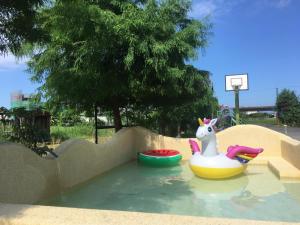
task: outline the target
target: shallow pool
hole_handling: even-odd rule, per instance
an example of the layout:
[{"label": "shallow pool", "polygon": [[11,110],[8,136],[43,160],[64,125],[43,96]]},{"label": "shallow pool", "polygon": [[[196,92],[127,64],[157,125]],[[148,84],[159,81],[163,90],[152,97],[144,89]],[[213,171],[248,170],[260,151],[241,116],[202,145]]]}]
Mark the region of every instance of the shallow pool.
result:
[{"label": "shallow pool", "polygon": [[187,162],[182,162],[181,166],[165,168],[153,168],[140,165],[135,162],[132,162],[117,168],[86,183],[78,186],[56,197],[38,204],[46,205],[72,207],[113,210],[135,211],[144,212],[199,216],[212,217],[238,218],[260,220],[281,221],[300,222],[300,182],[282,182],[265,166],[248,166],[247,173],[235,178],[226,180],[206,180],[195,177],[189,168]]}]

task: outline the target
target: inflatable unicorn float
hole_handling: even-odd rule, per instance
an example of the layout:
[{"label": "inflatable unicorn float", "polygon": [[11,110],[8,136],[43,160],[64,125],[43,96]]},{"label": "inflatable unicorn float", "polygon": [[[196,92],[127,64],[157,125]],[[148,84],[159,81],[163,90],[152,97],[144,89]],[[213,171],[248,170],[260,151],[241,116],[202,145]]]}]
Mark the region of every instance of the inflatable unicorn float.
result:
[{"label": "inflatable unicorn float", "polygon": [[190,160],[190,167],[193,172],[198,176],[203,178],[214,179],[221,179],[231,177],[239,174],[243,172],[246,168],[246,164],[260,153],[263,152],[263,148],[254,148],[243,146],[236,145],[234,146],[229,146],[226,154],[218,152],[217,146],[216,133],[216,129],[215,125],[218,119],[212,119],[212,120],[204,118],[204,123],[200,118],[199,121],[200,125],[196,133],[196,137],[201,141],[202,145],[202,152],[200,149],[196,141],[190,139],[189,141],[191,148],[193,154]]}]

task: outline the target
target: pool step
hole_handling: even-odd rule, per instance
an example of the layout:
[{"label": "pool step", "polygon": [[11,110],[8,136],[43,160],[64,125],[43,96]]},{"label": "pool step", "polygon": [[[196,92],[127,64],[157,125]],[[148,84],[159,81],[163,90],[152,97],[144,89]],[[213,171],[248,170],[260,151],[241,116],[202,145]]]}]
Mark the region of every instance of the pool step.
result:
[{"label": "pool step", "polygon": [[291,164],[282,158],[280,157],[273,157],[275,158],[270,158],[268,161],[268,165],[271,170],[281,179],[300,179],[300,170],[295,167]]},{"label": "pool step", "polygon": [[249,163],[247,164],[252,165],[268,165],[268,164],[270,157],[264,157],[258,156],[260,157],[257,157],[253,160],[249,161]]}]

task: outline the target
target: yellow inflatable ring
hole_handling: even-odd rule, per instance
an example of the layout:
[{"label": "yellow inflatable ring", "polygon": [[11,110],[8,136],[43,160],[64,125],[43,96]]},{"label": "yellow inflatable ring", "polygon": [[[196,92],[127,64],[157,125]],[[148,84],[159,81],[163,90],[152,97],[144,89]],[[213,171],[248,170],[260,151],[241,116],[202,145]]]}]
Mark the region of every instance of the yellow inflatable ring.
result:
[{"label": "yellow inflatable ring", "polygon": [[190,167],[196,176],[209,179],[221,179],[235,176],[242,173],[246,169],[246,165],[240,163],[236,160],[232,160],[226,157],[224,154],[220,153],[218,155],[209,157],[205,157],[203,156],[199,153],[195,153],[190,160]]}]

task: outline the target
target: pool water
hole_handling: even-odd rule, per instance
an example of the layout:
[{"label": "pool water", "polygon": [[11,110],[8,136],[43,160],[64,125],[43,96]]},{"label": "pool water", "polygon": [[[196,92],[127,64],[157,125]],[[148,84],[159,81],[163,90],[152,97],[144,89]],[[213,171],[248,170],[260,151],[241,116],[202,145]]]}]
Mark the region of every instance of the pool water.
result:
[{"label": "pool water", "polygon": [[76,187],[51,199],[38,203],[44,205],[98,209],[132,211],[170,214],[213,217],[237,218],[258,220],[279,221],[300,222],[300,182],[282,182],[265,166],[248,166],[246,173],[237,177],[226,180],[207,180],[196,177],[190,170],[187,162],[182,162],[181,165],[175,167],[157,168],[146,167],[134,162],[130,162],[92,180]]}]

